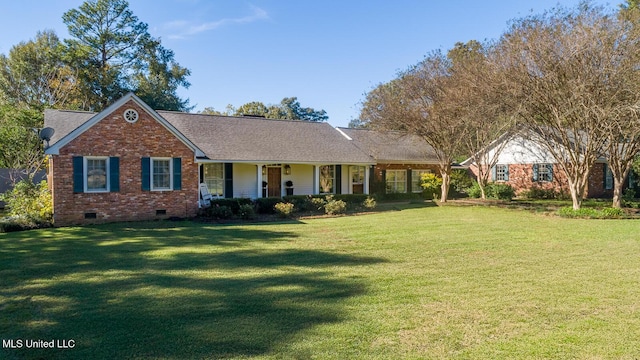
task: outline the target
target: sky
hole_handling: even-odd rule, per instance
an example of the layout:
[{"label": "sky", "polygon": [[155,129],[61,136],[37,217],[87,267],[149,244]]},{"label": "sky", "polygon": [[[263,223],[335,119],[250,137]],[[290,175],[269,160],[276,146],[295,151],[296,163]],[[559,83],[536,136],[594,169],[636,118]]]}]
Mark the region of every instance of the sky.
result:
[{"label": "sky", "polygon": [[[179,89],[179,95],[190,100],[194,112],[210,107],[223,112],[229,103],[237,107],[253,100],[275,105],[286,97],[297,97],[302,106],[326,110],[331,126],[346,126],[351,119],[357,118],[366,93],[379,84],[392,80],[398,72],[418,62],[434,49],[448,50],[457,42],[497,39],[507,29],[510,20],[539,13],[558,5],[574,7],[580,0],[538,0],[532,1],[510,0],[293,0],[129,0],[129,7],[139,20],[148,24],[150,35],[161,39],[163,46],[174,51],[176,62],[191,70],[189,89]],[[84,0],[19,0],[0,3],[0,53],[7,54],[14,45],[34,38],[39,30],[54,30],[61,39],[70,38],[61,16],[64,12],[80,6]],[[592,2],[615,10],[623,0]]]}]

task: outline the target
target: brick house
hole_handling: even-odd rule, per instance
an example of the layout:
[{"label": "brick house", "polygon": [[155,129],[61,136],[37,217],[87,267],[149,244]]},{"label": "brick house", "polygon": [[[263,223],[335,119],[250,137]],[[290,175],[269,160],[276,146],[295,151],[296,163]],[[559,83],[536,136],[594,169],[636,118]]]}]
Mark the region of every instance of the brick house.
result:
[{"label": "brick house", "polygon": [[382,192],[387,193],[419,193],[423,190],[420,184],[421,174],[426,173],[432,173],[439,174],[438,160],[432,147],[419,137],[401,132],[383,132],[367,129],[337,128],[343,133],[359,148],[374,158],[375,166],[370,168],[371,188],[372,193]]},{"label": "brick house", "polygon": [[374,160],[329,124],[246,117],[234,117],[155,111],[131,92],[100,113],[54,110],[45,110],[45,126],[53,128],[55,132],[45,153],[49,162],[48,184],[53,196],[55,226],[118,221],[147,220],[175,217],[193,217],[201,205],[200,184],[206,184],[213,196],[255,198],[284,195],[285,191],[296,195],[369,193],[369,168],[375,164]]},{"label": "brick house", "polygon": [[[522,136],[502,137],[499,141],[506,141],[506,145],[494,143],[489,149],[488,158],[493,158],[497,148],[501,148],[496,165],[492,167],[490,181],[495,182],[509,184],[516,190],[516,194],[520,194],[528,190],[535,188],[550,190],[560,193],[569,194],[567,177],[555,160],[543,147],[532,140]],[[592,198],[600,198],[613,197],[613,177],[605,159],[601,158],[596,161],[591,170],[587,187],[584,196]],[[477,167],[470,158],[460,164],[469,167],[471,172],[477,176]],[[633,187],[635,183],[632,173],[625,187]]]}]

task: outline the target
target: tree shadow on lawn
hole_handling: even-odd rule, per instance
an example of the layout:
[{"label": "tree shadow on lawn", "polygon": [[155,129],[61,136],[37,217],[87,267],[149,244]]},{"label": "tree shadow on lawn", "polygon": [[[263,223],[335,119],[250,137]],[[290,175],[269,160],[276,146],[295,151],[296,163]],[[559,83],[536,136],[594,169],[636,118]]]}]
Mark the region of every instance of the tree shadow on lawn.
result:
[{"label": "tree shadow on lawn", "polygon": [[[94,227],[73,229],[56,229],[39,232],[24,232],[0,239],[0,334],[3,339],[73,339],[76,347],[68,349],[0,349],[0,357],[21,359],[182,358],[221,358],[267,354],[284,348],[301,331],[321,324],[338,322],[346,317],[342,305],[346,299],[364,294],[367,288],[361,279],[340,277],[340,268],[383,262],[380,258],[359,257],[320,251],[256,246],[263,242],[288,241],[296,237],[296,233],[258,228],[184,226],[158,228],[155,223],[151,226]],[[43,235],[40,239],[30,238],[34,234]]]}]

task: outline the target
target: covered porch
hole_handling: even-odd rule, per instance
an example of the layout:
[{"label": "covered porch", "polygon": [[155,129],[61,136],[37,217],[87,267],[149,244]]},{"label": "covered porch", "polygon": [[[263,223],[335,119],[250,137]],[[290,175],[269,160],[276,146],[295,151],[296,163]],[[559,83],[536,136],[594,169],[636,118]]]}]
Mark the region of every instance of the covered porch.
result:
[{"label": "covered porch", "polygon": [[213,198],[247,198],[280,197],[290,195],[347,194],[369,194],[370,171],[372,164],[331,164],[309,163],[270,163],[201,161],[198,165],[199,169],[200,183],[205,183]]}]

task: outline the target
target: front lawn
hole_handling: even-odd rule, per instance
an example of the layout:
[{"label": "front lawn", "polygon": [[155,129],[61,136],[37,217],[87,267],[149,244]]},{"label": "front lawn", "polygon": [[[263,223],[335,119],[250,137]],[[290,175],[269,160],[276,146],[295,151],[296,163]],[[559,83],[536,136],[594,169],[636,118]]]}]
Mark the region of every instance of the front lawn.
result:
[{"label": "front lawn", "polygon": [[[631,359],[640,357],[640,225],[636,220],[572,220],[507,209],[479,207],[423,207],[413,205],[377,214],[251,225],[216,225],[187,222],[152,222],[41,230],[0,234],[0,336],[3,340],[0,359],[97,359],[310,358],[333,359],[447,358],[474,359],[588,358]],[[27,349],[28,340],[73,341],[73,349]],[[21,339],[23,348],[7,349]]]}]

